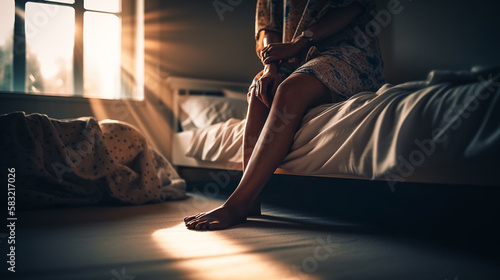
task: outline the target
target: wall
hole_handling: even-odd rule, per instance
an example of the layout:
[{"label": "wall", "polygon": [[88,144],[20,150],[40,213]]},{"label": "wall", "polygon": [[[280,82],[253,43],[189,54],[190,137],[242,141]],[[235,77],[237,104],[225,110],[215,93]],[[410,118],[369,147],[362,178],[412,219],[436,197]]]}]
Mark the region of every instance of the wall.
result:
[{"label": "wall", "polygon": [[[387,25],[381,28],[379,36],[386,65],[386,77],[389,82],[395,83],[424,78],[429,71],[436,68],[447,69],[467,69],[476,64],[500,64],[500,18],[498,14],[500,3],[496,1],[481,0],[473,1],[392,0],[392,4],[400,5],[402,12],[392,15]],[[161,56],[164,71],[172,75],[249,82],[261,67],[255,55],[253,38],[255,5],[256,1],[238,0],[192,0],[188,1],[169,0],[161,2],[165,14]],[[223,12],[223,20],[220,19],[214,3],[228,4],[232,10]],[[379,10],[387,10],[389,0],[377,0]],[[241,3],[233,7],[229,3]]]},{"label": "wall", "polygon": [[[169,75],[197,78],[224,80],[239,82],[250,82],[256,73],[261,70],[261,65],[255,53],[254,26],[256,1],[242,0],[209,0],[192,0],[188,1],[166,0],[162,2],[164,16],[161,29],[162,39],[161,55],[162,59],[162,68]],[[233,7],[230,3],[237,4]]]},{"label": "wall", "polygon": [[[142,102],[112,101],[92,99],[52,98],[22,95],[0,94],[0,114],[18,110],[44,113],[55,118],[70,118],[90,115],[102,119],[109,118],[127,121],[140,128],[146,135],[155,148],[167,156],[171,155],[172,113],[172,96],[164,82],[169,75],[241,82],[249,82],[261,67],[254,50],[254,23],[255,1],[243,0],[221,0],[217,1],[197,0],[146,0],[145,32],[146,36],[145,51],[146,66],[145,81],[146,100]],[[428,71],[434,68],[467,69],[475,64],[500,64],[500,29],[499,4],[495,1],[480,0],[474,1],[446,1],[402,0],[398,3],[404,8],[399,14],[392,16],[388,24],[381,28],[380,36],[383,54],[386,65],[386,77],[389,82],[395,83],[424,78]],[[225,4],[242,2],[221,13],[213,6],[216,2]],[[387,9],[388,0],[377,0],[380,10]]]},{"label": "wall", "polygon": [[[458,0],[454,1],[410,0],[401,0],[402,12],[395,16],[391,23],[389,39],[384,42],[390,51],[385,54],[388,62],[387,77],[389,81],[395,83],[424,78],[430,69],[442,69],[465,70],[477,64],[486,65],[500,65],[500,18],[498,14],[500,10],[500,3],[496,1],[479,0],[473,1]],[[383,2],[387,3],[389,1],[380,1],[379,6],[383,8]]]}]

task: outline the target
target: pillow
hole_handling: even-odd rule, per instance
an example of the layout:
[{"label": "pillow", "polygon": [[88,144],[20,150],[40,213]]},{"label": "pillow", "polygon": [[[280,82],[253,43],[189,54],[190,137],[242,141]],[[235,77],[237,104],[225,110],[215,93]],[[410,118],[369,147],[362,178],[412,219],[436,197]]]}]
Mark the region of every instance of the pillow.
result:
[{"label": "pillow", "polygon": [[247,92],[239,91],[228,89],[222,89],[223,94],[227,97],[231,98],[240,99],[242,100],[247,101]]},{"label": "pillow", "polygon": [[216,123],[224,122],[232,118],[239,119],[245,119],[248,107],[247,102],[241,99],[213,96],[182,96],[179,101],[179,106],[181,110],[180,119],[183,130],[191,130],[197,128],[204,128]]}]

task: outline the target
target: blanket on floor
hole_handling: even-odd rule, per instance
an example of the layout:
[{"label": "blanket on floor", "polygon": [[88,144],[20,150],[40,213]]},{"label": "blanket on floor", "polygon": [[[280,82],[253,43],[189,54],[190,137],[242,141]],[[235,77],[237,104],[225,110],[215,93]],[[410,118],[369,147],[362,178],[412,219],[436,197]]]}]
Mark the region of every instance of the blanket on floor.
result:
[{"label": "blanket on floor", "polygon": [[149,147],[143,135],[130,124],[110,120],[99,122],[93,118],[85,118],[66,120],[57,120],[41,114],[26,114],[21,111],[0,116],[0,148],[2,152],[0,166],[15,175],[15,183],[16,207],[21,209],[68,205],[75,206],[95,204],[117,201],[133,204],[155,203],[171,199],[179,199],[185,197],[185,181],[181,179],[168,161],[162,156]]}]

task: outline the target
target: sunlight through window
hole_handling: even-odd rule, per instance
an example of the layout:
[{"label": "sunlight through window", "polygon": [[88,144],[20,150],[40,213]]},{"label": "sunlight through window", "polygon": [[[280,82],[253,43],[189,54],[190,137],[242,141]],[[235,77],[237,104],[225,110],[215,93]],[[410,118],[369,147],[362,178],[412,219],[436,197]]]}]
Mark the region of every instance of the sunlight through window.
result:
[{"label": "sunlight through window", "polygon": [[84,15],[84,97],[118,98],[120,95],[120,81],[121,35],[120,20],[116,15],[92,12],[86,12]]},{"label": "sunlight through window", "polygon": [[186,229],[184,222],[171,228],[159,230],[153,233],[153,237],[166,253],[172,257],[180,260],[176,262],[178,269],[182,271],[185,279],[194,279],[198,280],[211,279],[305,279],[317,279],[312,275],[307,275],[291,270],[293,268],[267,256],[266,254],[253,252],[251,247],[245,246],[241,244],[237,244],[228,238],[215,231],[193,231]]},{"label": "sunlight through window", "polygon": [[85,0],[84,3],[84,7],[85,9],[98,11],[109,12],[113,13],[120,12],[120,0],[108,0],[104,1],[100,0]]},{"label": "sunlight through window", "polygon": [[73,0],[48,0],[47,1],[51,2],[64,3],[69,4],[73,4],[76,2]]},{"label": "sunlight through window", "polygon": [[12,39],[13,34],[14,30],[14,10],[15,8],[14,1],[2,1],[0,4],[0,26],[3,28],[0,28],[0,46],[4,46],[8,44]]},{"label": "sunlight through window", "polygon": [[59,95],[73,95],[73,52],[75,27],[74,29],[75,16],[74,9],[70,7],[59,6],[28,2],[26,5],[26,16],[25,20],[26,38],[26,88],[28,92],[37,93],[47,93]]},{"label": "sunlight through window", "polygon": [[12,90],[13,76],[13,47],[14,25],[14,10],[15,8],[14,1],[7,1],[3,0],[0,4],[0,90],[4,90],[8,91]]},{"label": "sunlight through window", "polygon": [[27,1],[1,0],[0,5],[0,91],[24,93],[32,93],[40,95],[81,96],[91,98],[144,100],[144,0],[61,0]]}]

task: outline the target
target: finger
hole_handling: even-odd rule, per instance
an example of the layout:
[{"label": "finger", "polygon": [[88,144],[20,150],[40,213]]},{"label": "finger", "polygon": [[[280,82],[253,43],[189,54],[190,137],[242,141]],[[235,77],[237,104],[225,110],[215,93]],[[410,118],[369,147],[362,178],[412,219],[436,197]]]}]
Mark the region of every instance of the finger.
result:
[{"label": "finger", "polygon": [[248,92],[250,92],[255,86],[255,82],[254,80],[250,86],[249,85]]},{"label": "finger", "polygon": [[261,86],[260,88],[260,83],[261,85],[260,79],[256,82],[255,93],[255,97],[259,97]]},{"label": "finger", "polygon": [[265,51],[261,51],[260,57],[261,59],[261,61],[265,59],[268,55]]},{"label": "finger", "polygon": [[259,98],[263,103],[264,104],[269,108],[268,91],[268,87],[269,83],[268,80],[264,80],[264,81],[261,80],[260,96]]},{"label": "finger", "polygon": [[250,101],[251,96],[255,94],[255,89],[256,87],[255,86],[253,87],[248,91],[247,96],[247,102],[251,102]]},{"label": "finger", "polygon": [[283,44],[281,43],[271,43],[267,45],[263,48],[263,50],[268,51],[269,51],[280,46],[281,45]]},{"label": "finger", "polygon": [[254,79],[254,83],[255,82],[262,77],[263,73],[263,70],[261,70],[256,76]]},{"label": "finger", "polygon": [[277,61],[283,58],[276,55],[272,55],[274,56],[268,56],[263,60],[264,64],[268,64],[272,62]]}]

